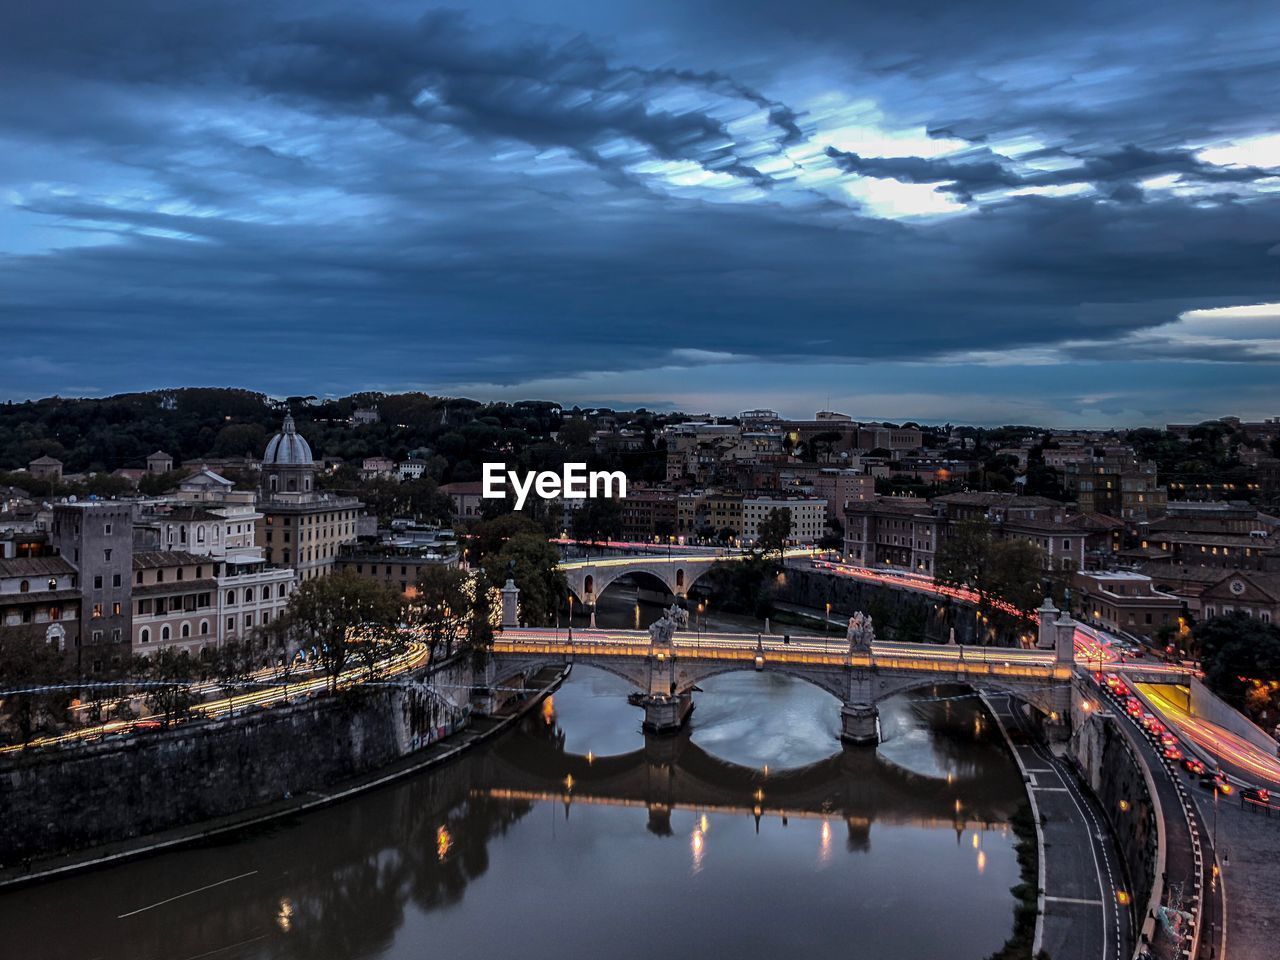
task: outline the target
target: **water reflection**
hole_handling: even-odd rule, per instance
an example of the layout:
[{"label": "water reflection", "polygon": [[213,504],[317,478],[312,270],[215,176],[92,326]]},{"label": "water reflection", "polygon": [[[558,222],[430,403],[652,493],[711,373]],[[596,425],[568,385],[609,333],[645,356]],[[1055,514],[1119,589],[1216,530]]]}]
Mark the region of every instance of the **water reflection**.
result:
[{"label": "water reflection", "polygon": [[815,700],[808,715],[797,704],[797,692],[765,684],[708,689],[696,729],[676,738],[644,739],[638,715],[606,680],[583,673],[558,692],[551,707],[528,718],[520,730],[442,770],[307,816],[224,841],[0,896],[4,955],[50,958],[355,958],[486,957],[515,951],[533,960],[589,955],[634,959],[671,951],[752,958],[809,950],[824,956],[857,943],[860,958],[983,957],[1001,945],[1010,928],[1017,869],[1006,821],[1023,796],[1017,773],[988,736],[974,730],[974,703],[939,699],[896,706],[885,750],[839,750],[833,736],[799,750],[767,722],[728,738],[729,699],[746,697],[759,716],[790,716],[806,731],[820,727],[835,701]]}]

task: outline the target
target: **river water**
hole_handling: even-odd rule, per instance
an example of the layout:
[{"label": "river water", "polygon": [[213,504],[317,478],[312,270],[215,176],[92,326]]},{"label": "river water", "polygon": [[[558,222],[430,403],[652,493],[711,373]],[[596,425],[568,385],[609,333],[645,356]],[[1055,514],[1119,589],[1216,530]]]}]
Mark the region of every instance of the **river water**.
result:
[{"label": "river water", "polygon": [[1018,872],[1008,820],[1023,799],[1022,784],[980,705],[951,688],[924,691],[882,706],[882,745],[843,750],[836,738],[839,703],[816,687],[766,674],[729,674],[705,683],[688,730],[677,738],[645,738],[624,682],[604,672],[581,669],[517,729],[448,766],[327,809],[209,844],[0,895],[0,956],[13,958],[168,960],[255,958],[590,958],[842,956],[904,960],[979,960],[1000,947],[1010,932]]}]

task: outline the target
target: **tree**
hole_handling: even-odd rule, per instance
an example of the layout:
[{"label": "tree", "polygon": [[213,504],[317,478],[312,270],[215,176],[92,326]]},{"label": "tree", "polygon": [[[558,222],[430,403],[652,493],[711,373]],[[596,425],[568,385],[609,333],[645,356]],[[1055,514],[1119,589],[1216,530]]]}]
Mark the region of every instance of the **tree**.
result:
[{"label": "tree", "polygon": [[476,585],[473,577],[457,569],[440,565],[423,567],[416,582],[414,595],[410,604],[411,622],[429,645],[433,660],[442,646],[446,657],[450,656],[467,638],[471,628],[474,611]]},{"label": "tree", "polygon": [[535,625],[545,625],[554,621],[558,609],[568,593],[567,581],[559,568],[559,555],[543,534],[530,529],[516,534],[506,541],[496,555],[484,561],[490,587],[498,588],[505,582],[508,565],[513,568],[513,578],[520,591],[520,610],[525,622]]},{"label": "tree", "polygon": [[571,450],[589,446],[593,435],[592,425],[584,419],[578,418],[566,419],[557,432],[557,441],[565,448]]},{"label": "tree", "polygon": [[196,702],[196,696],[192,689],[193,682],[199,678],[202,672],[198,663],[185,651],[178,652],[170,648],[157,650],[150,657],[140,657],[135,661],[137,673],[158,686],[148,686],[144,699],[145,704],[152,713],[159,716],[163,727],[181,720],[189,714],[191,706]]},{"label": "tree", "polygon": [[239,687],[252,677],[254,664],[251,647],[247,641],[230,640],[214,651],[210,665],[212,675],[216,677],[226,693],[230,704],[230,711],[234,716],[235,700]]},{"label": "tree", "polygon": [[1246,708],[1248,692],[1258,684],[1280,680],[1280,627],[1266,623],[1238,611],[1198,623],[1193,630],[1193,637],[1199,647],[1206,685],[1230,704],[1240,709]]},{"label": "tree", "polygon": [[772,552],[782,559],[792,529],[792,514],[789,507],[771,509],[769,515],[759,524],[756,547],[765,556]]},{"label": "tree", "polygon": [[[15,690],[63,683],[70,677],[64,657],[55,645],[40,637],[27,635],[0,640],[0,690]],[[68,692],[52,691],[48,693],[26,693],[14,696],[0,695],[0,705],[11,715],[18,734],[18,742],[27,744],[43,719],[48,719],[65,710],[70,698]]]},{"label": "tree", "polygon": [[290,599],[286,613],[299,643],[313,650],[331,687],[335,689],[354,654],[370,668],[390,643],[401,616],[401,597],[394,589],[349,571],[342,571],[332,575],[305,581]]},{"label": "tree", "polygon": [[1044,557],[1039,547],[1023,539],[996,540],[991,525],[987,520],[966,520],[960,522],[940,546],[935,557],[935,578],[941,585],[967,588],[977,594],[979,619],[989,624],[998,635],[1017,631],[1020,619],[996,604],[998,600],[1028,614],[1039,606]]},{"label": "tree", "polygon": [[587,540],[593,543],[617,538],[621,536],[622,528],[622,509],[619,501],[612,498],[595,498],[586,500],[574,513],[572,522],[574,538],[581,540]]}]

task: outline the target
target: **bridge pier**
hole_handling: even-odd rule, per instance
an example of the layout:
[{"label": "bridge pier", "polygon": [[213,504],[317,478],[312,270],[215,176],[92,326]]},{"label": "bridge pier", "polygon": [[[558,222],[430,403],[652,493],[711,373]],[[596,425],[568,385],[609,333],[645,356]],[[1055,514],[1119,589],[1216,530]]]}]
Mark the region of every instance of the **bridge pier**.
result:
[{"label": "bridge pier", "polygon": [[642,729],[647,733],[656,734],[674,734],[683,727],[693,709],[692,693],[687,692],[673,695],[652,694],[644,698],[641,703],[645,713]]},{"label": "bridge pier", "polygon": [[874,704],[865,702],[852,702],[843,704],[841,711],[841,740],[847,743],[857,745],[874,745],[878,743],[878,709]]}]

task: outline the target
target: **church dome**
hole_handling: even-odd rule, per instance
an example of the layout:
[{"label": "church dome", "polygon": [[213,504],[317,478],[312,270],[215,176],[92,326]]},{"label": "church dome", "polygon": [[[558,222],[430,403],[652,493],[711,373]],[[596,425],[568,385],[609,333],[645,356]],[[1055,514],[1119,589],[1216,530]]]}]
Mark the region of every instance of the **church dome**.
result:
[{"label": "church dome", "polygon": [[291,415],[286,415],[281,431],[274,435],[267,445],[263,458],[263,466],[312,466],[314,461],[311,449],[307,441],[297,432],[295,423]]}]

